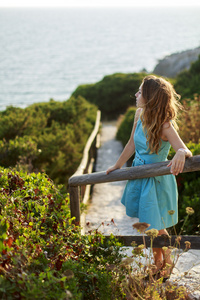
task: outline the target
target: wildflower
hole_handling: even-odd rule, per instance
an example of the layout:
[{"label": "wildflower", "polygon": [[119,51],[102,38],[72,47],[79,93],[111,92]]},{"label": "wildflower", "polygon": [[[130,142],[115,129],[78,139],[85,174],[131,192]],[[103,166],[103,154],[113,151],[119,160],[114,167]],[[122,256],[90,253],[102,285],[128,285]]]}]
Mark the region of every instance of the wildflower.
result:
[{"label": "wildflower", "polygon": [[168,268],[171,268],[172,266],[172,264],[167,263],[164,265]]},{"label": "wildflower", "polygon": [[137,247],[141,249],[141,250],[144,249],[145,245],[144,247],[144,244],[142,244]]},{"label": "wildflower", "polygon": [[186,249],[190,249],[191,247],[191,243],[189,241],[185,241],[185,243]]},{"label": "wildflower", "polygon": [[178,243],[180,243],[181,239],[181,236],[176,236],[178,237],[174,240]]},{"label": "wildflower", "polygon": [[152,238],[156,238],[158,236],[159,232],[157,229],[151,229],[144,232],[148,235],[146,236],[150,236]]},{"label": "wildflower", "polygon": [[144,268],[144,265],[140,262],[138,262],[138,265],[140,269]]},{"label": "wildflower", "polygon": [[157,270],[157,266],[153,264],[150,264],[149,266],[149,270],[148,270],[151,275],[156,274]]},{"label": "wildflower", "polygon": [[190,207],[188,207],[186,208],[186,212],[189,216],[190,215],[194,214],[194,209]]},{"label": "wildflower", "polygon": [[176,212],[173,210],[169,210],[168,213],[170,215],[172,215]]},{"label": "wildflower", "polygon": [[136,229],[138,232],[143,233],[144,233],[144,232],[150,225],[150,224],[143,222],[138,222],[132,225],[134,229]]},{"label": "wildflower", "polygon": [[130,257],[126,257],[122,262],[121,265],[127,265],[131,264],[134,260],[134,259]]},{"label": "wildflower", "polygon": [[169,248],[165,246],[161,248],[164,250],[162,251],[166,252],[168,249]]},{"label": "wildflower", "polygon": [[137,245],[138,244],[134,241],[132,241],[131,244],[132,247],[136,247]]},{"label": "wildflower", "polygon": [[139,245],[139,246],[134,248],[132,252],[133,254],[138,255],[142,254],[144,252],[142,251],[145,247],[144,244],[143,244]]}]

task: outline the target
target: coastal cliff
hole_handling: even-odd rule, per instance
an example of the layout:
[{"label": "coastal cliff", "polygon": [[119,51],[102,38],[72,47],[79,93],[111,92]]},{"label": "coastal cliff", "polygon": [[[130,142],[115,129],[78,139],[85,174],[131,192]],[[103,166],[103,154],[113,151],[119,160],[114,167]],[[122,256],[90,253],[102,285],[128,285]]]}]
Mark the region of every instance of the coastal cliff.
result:
[{"label": "coastal cliff", "polygon": [[161,59],[156,66],[153,71],[153,73],[159,75],[169,77],[175,77],[177,74],[186,69],[188,70],[190,67],[191,63],[197,60],[199,55],[200,55],[200,47],[197,48],[188,50],[172,54]]}]

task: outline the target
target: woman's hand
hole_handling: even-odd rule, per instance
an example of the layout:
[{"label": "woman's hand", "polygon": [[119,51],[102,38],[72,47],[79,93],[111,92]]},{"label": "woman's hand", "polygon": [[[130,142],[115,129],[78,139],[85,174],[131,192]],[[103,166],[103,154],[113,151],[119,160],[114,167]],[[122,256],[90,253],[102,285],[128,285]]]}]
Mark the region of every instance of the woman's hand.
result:
[{"label": "woman's hand", "polygon": [[171,172],[173,175],[177,175],[183,171],[184,167],[186,154],[184,150],[180,149],[176,152],[176,153],[172,160],[170,162],[167,166],[168,167],[172,166],[171,167]]},{"label": "woman's hand", "polygon": [[106,172],[107,175],[111,172],[117,169],[119,169],[119,167],[118,167],[114,165],[114,166],[109,167]]},{"label": "woman's hand", "polygon": [[181,139],[171,122],[167,122],[163,125],[162,132],[162,136],[166,138],[166,140],[168,140],[171,145],[176,152],[175,156],[173,158],[167,166],[170,167],[171,167],[171,172],[173,175],[177,175],[183,171],[186,157],[191,157],[192,155],[191,151],[188,149]]}]

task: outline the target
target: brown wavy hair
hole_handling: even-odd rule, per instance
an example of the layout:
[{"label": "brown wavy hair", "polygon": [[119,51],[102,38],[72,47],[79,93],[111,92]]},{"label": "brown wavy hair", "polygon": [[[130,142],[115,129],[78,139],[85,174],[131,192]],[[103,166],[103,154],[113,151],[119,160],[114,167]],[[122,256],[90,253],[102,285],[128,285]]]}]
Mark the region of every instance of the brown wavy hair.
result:
[{"label": "brown wavy hair", "polygon": [[158,154],[159,149],[161,144],[161,139],[162,127],[165,122],[171,121],[177,130],[178,127],[176,122],[178,109],[182,107],[178,100],[180,100],[180,96],[176,93],[171,83],[161,77],[157,77],[152,75],[149,75],[143,79],[141,90],[142,90],[142,95],[145,101],[145,103],[142,110],[141,117],[143,128],[146,132],[147,138],[147,144],[152,154],[154,152]]}]

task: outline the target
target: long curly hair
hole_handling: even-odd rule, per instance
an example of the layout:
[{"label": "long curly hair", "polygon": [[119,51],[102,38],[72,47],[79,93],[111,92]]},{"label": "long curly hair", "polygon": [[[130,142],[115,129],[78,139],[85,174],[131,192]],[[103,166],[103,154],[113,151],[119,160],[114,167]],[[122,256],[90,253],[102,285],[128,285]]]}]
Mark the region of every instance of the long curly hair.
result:
[{"label": "long curly hair", "polygon": [[142,94],[145,101],[141,114],[141,118],[144,130],[146,130],[147,141],[148,149],[150,149],[150,153],[154,152],[158,154],[159,149],[161,144],[161,139],[162,127],[165,122],[171,121],[174,127],[178,129],[177,122],[176,124],[178,108],[183,108],[179,102],[180,96],[175,91],[171,83],[161,77],[158,77],[151,75],[144,77],[141,88]]}]

